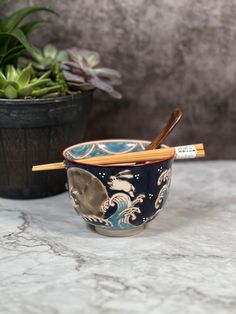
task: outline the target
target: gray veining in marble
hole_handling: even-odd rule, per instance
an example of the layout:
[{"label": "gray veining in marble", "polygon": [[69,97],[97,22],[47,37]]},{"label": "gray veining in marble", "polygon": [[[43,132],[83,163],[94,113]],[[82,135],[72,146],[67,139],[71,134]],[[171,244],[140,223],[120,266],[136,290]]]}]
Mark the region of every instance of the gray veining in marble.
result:
[{"label": "gray veining in marble", "polygon": [[130,313],[169,314],[236,313],[236,198],[235,179],[236,163],[232,161],[224,162],[176,162],[174,167],[171,191],[166,208],[141,234],[128,238],[107,238],[94,233],[75,213],[66,194],[59,195],[51,198],[25,201],[0,199],[0,312],[4,314],[57,314]]}]

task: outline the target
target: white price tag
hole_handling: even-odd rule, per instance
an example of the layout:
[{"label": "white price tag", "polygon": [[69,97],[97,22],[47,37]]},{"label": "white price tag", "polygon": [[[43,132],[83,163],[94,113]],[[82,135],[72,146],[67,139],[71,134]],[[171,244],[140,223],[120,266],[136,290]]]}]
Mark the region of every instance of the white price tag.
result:
[{"label": "white price tag", "polygon": [[179,146],[175,147],[176,154],[175,157],[177,159],[183,159],[196,158],[197,152],[197,151],[194,145],[186,145],[184,146]]}]

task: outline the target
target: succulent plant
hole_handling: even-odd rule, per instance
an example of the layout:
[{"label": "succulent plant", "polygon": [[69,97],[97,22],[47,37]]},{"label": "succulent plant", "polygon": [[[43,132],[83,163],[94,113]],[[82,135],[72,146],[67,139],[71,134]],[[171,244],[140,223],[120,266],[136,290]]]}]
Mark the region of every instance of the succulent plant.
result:
[{"label": "succulent plant", "polygon": [[0,50],[0,68],[4,68],[8,64],[17,65],[17,59],[22,52],[26,49],[32,56],[37,56],[39,53],[38,49],[35,47],[28,41],[27,36],[44,21],[40,20],[34,20],[26,23],[22,25],[22,23],[26,17],[33,13],[40,11],[45,11],[56,14],[54,11],[48,8],[39,6],[34,6],[30,7],[26,7],[18,10],[11,15],[8,16],[1,20],[0,21],[0,43],[1,41]]},{"label": "succulent plant", "polygon": [[60,85],[61,89],[60,95],[63,96],[65,96],[68,92],[68,87],[67,82],[66,82],[61,69],[60,67],[60,63],[57,61],[53,63],[52,68],[52,73],[54,77],[54,80],[57,85]]},{"label": "succulent plant", "polygon": [[[67,51],[59,50],[54,46],[50,44],[46,45],[42,52],[28,41],[28,35],[44,21],[36,20],[24,23],[24,19],[33,13],[40,11],[45,11],[56,14],[53,10],[40,6],[33,6],[20,9],[3,19],[0,19],[0,98],[25,98],[30,97],[36,98],[48,96],[61,96],[85,90],[91,90],[96,88],[106,92],[116,98],[122,98],[121,94],[112,87],[120,84],[120,75],[117,71],[107,68],[96,68],[100,62],[100,58],[98,53],[92,51],[73,48]],[[22,57],[23,51],[27,51],[27,59]],[[18,69],[23,67],[23,70]]]},{"label": "succulent plant", "polygon": [[68,59],[68,54],[66,51],[62,50],[58,51],[58,49],[54,46],[55,45],[49,44],[45,46],[42,52],[41,51],[36,55],[34,57],[35,61],[32,61],[32,65],[35,66],[33,67],[39,70],[46,70],[50,68],[57,62],[62,63],[60,62],[67,61]]},{"label": "succulent plant", "polygon": [[17,69],[12,65],[8,65],[6,68],[5,74],[0,70],[0,98],[16,99],[17,98],[38,98],[47,96],[48,98],[52,94],[56,93],[60,93],[61,89],[61,85],[55,83],[49,78],[51,71],[46,72],[38,78],[34,76],[34,72],[31,65],[28,66],[21,70]]},{"label": "succulent plant", "polygon": [[61,67],[64,76],[71,90],[91,90],[96,88],[108,93],[113,97],[119,99],[123,96],[112,87],[120,84],[120,75],[118,71],[112,69],[106,68],[95,68],[100,63],[100,59],[99,54],[93,51],[85,50],[81,50],[74,48],[68,50],[68,54],[70,60],[62,62]]},{"label": "succulent plant", "polygon": [[33,67],[37,72],[42,74],[45,71],[51,70],[51,77],[53,81],[61,86],[61,96],[63,96],[67,94],[68,90],[68,86],[62,73],[62,71],[60,67],[60,63],[64,61],[68,60],[68,55],[66,51],[62,50],[58,50],[54,45],[50,44],[49,44],[44,47],[43,52],[39,51],[39,53],[35,56],[33,56],[34,62],[31,57],[25,56],[27,57],[22,57],[19,59],[19,63],[21,66],[25,66],[30,63],[31,63]]}]

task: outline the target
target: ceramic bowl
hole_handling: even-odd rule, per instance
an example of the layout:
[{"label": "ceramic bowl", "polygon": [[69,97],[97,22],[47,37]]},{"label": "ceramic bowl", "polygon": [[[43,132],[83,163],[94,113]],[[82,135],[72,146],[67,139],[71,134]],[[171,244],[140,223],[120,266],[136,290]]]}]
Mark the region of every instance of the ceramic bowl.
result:
[{"label": "ceramic bowl", "polygon": [[101,234],[109,236],[127,236],[132,235],[143,229],[146,224],[155,218],[157,214],[163,206],[168,196],[171,178],[171,170],[173,159],[168,159],[156,162],[149,162],[142,164],[100,165],[89,165],[75,162],[76,159],[106,155],[142,151],[149,143],[149,141],[135,140],[115,139],[117,140],[104,140],[81,143],[68,148],[63,151],[67,172],[69,194],[76,212],[88,223],[94,226],[96,231]]}]

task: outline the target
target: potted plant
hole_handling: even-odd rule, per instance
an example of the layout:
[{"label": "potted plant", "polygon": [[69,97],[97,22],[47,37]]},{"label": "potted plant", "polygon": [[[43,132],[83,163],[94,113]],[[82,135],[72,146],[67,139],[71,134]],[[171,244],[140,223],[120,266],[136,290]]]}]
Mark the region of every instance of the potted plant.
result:
[{"label": "potted plant", "polygon": [[31,44],[28,37],[33,30],[41,26],[42,21],[35,20],[25,23],[25,17],[39,11],[45,11],[51,14],[56,14],[53,10],[43,7],[34,6],[23,8],[6,17],[0,21],[0,196],[14,198],[33,198],[53,195],[64,191],[66,179],[64,174],[59,171],[51,173],[33,173],[31,169],[32,165],[57,161],[61,160],[60,153],[65,147],[75,144],[82,140],[89,112],[91,108],[93,93],[94,89],[98,88],[117,98],[121,98],[121,94],[114,90],[113,85],[120,84],[120,75],[116,70],[96,67],[100,61],[99,56],[96,52],[74,48],[66,51],[58,51],[53,45],[47,44],[42,51]]}]

